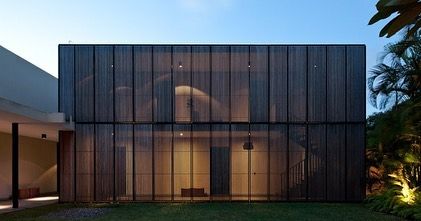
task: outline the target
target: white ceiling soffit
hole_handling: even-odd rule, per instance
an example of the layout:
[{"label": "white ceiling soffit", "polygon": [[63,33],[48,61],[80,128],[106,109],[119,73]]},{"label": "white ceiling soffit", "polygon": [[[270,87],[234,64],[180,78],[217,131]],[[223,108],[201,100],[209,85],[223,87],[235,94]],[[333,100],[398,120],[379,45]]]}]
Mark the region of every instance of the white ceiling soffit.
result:
[{"label": "white ceiling soffit", "polygon": [[58,130],[73,130],[74,126],[73,122],[66,122],[64,113],[48,113],[37,110],[14,102],[0,97],[0,132],[11,133],[11,127],[12,123],[19,123],[19,135],[24,136],[36,138],[41,138],[42,133],[47,135],[47,140],[58,141]]}]

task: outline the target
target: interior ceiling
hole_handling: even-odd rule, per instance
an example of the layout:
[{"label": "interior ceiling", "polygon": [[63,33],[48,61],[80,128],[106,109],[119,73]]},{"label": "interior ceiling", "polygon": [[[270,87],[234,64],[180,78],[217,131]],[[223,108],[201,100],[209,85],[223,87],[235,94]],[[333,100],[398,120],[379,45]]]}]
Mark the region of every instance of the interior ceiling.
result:
[{"label": "interior ceiling", "polygon": [[22,136],[37,138],[41,139],[41,134],[47,134],[47,140],[54,141],[58,141],[58,131],[55,125],[41,124],[40,122],[36,122],[26,117],[9,113],[0,110],[0,131],[11,134],[12,130],[12,122],[27,122],[25,123],[19,124],[19,135]]},{"label": "interior ceiling", "polygon": [[0,132],[2,132],[11,134],[12,128],[12,123],[15,122],[19,123],[19,135],[24,136],[41,139],[41,134],[46,134],[47,136],[46,140],[58,142],[58,130],[66,130],[65,123],[49,123],[41,122],[25,116],[8,112],[0,109]]}]

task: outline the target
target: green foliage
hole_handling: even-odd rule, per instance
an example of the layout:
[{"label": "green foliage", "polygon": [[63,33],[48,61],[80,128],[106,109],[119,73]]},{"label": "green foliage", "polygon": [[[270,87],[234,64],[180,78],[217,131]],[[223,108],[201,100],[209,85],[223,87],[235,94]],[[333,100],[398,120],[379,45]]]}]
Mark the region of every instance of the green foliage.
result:
[{"label": "green foliage", "polygon": [[375,195],[369,196],[366,200],[368,207],[373,210],[379,212],[388,213],[408,219],[421,220],[421,195],[418,191],[416,196],[417,200],[414,205],[410,205],[400,200],[400,189],[392,187],[387,190],[381,193]]},{"label": "green foliage", "polygon": [[391,105],[395,105],[411,98],[419,97],[421,93],[421,37],[419,31],[408,38],[404,38],[398,42],[386,45],[382,56],[381,57],[381,62],[372,69],[367,82],[370,93],[370,101],[373,106],[383,109]]},{"label": "green foliage", "polygon": [[367,165],[382,169],[384,171],[383,176],[383,180],[388,180],[388,175],[394,172],[398,169],[402,167],[403,171],[411,184],[415,186],[421,185],[421,123],[421,96],[410,100],[405,101],[388,111],[370,116],[367,120]]},{"label": "green foliage", "polygon": [[409,33],[411,34],[417,32],[421,26],[420,14],[421,12],[421,2],[418,0],[379,0],[376,5],[377,13],[373,16],[369,22],[369,25],[373,24],[379,21],[390,17],[396,14],[396,16],[387,23],[380,32],[379,35],[381,37],[385,36],[390,37],[396,33],[404,28],[409,26]]}]

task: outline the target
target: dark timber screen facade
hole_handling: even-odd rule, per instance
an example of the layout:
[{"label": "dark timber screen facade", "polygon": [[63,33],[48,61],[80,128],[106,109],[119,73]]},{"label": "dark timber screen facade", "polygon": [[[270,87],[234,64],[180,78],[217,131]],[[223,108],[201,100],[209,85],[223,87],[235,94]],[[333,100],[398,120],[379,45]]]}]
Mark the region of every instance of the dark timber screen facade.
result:
[{"label": "dark timber screen facade", "polygon": [[59,45],[59,109],[76,122],[75,132],[60,131],[60,202],[121,201],[213,201],[217,200],[312,201],[360,201],[365,197],[364,177],[365,118],[365,45]]}]

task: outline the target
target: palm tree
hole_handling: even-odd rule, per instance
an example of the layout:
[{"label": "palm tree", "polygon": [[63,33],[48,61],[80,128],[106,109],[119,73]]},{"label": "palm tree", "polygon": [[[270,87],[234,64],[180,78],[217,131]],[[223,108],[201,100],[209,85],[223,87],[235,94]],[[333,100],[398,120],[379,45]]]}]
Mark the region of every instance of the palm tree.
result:
[{"label": "palm tree", "polygon": [[375,66],[372,70],[368,80],[368,87],[370,91],[370,101],[372,105],[380,109],[384,109],[390,105],[395,106],[405,100],[416,97],[421,95],[421,43],[420,32],[416,32],[415,34],[409,36],[405,36],[402,40],[396,43],[392,43],[385,46],[385,51],[381,58],[381,63]]}]

